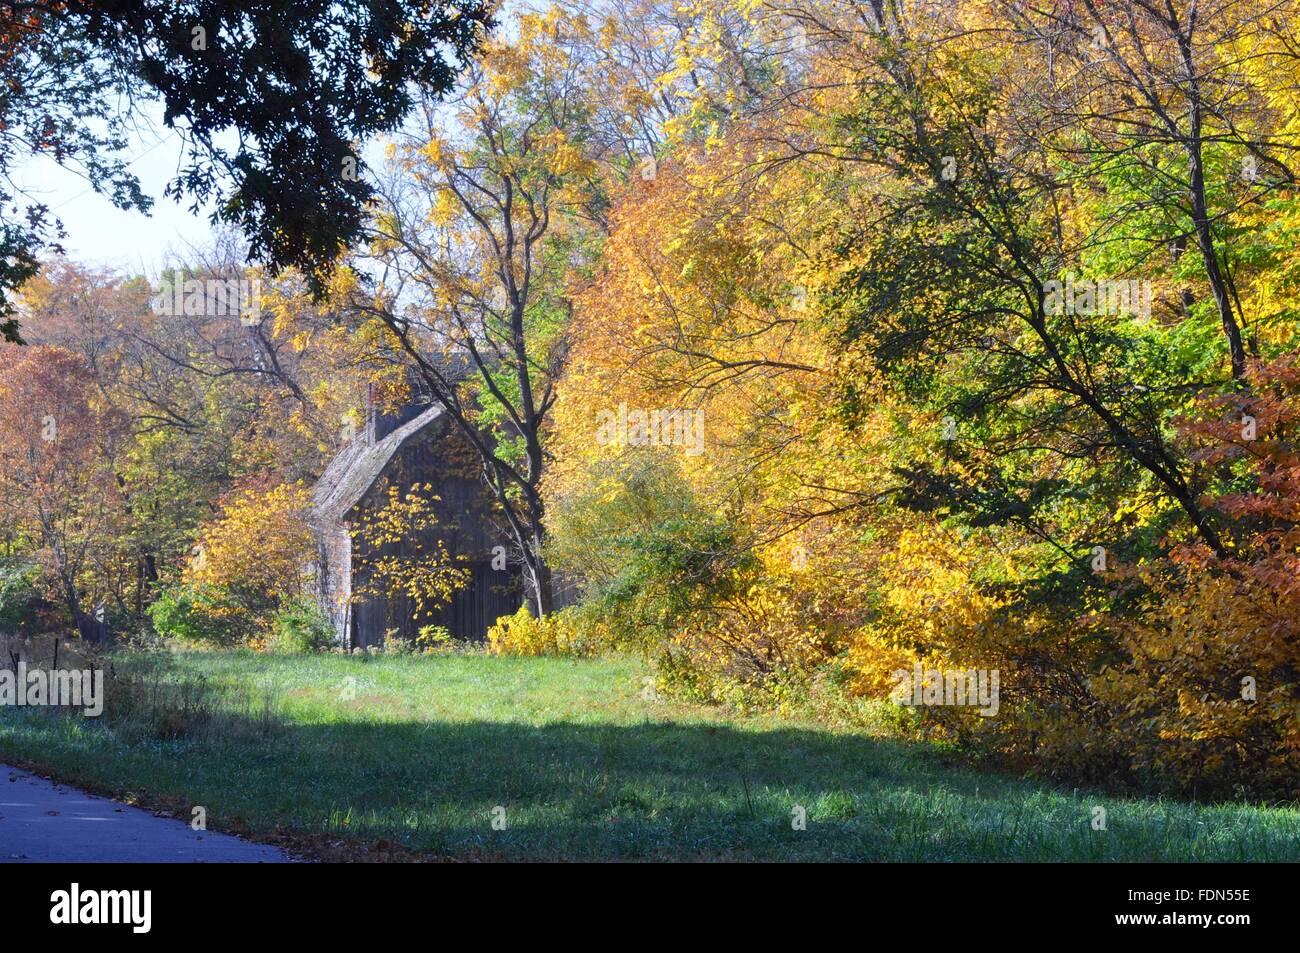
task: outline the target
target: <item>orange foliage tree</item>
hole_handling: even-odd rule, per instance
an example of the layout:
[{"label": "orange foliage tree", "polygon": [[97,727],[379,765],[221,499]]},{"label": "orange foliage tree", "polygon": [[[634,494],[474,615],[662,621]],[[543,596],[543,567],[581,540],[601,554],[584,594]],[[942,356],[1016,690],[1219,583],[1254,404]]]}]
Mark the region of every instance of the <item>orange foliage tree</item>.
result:
[{"label": "orange foliage tree", "polygon": [[1300,362],[1292,357],[1248,367],[1249,394],[1208,400],[1203,415],[1183,422],[1183,432],[1200,445],[1195,458],[1220,472],[1221,486],[1212,503],[1230,522],[1231,552],[1222,556],[1194,543],[1176,548],[1169,557],[1134,571],[1122,582],[1141,587],[1141,610],[1129,616],[1112,616],[1106,621],[1122,640],[1128,660],[1107,670],[1097,681],[1097,693],[1110,712],[1112,744],[1125,751],[1133,772],[1192,793],[1222,795],[1252,791],[1290,799],[1300,795],[1300,490]]},{"label": "orange foliage tree", "polygon": [[88,367],[70,352],[54,347],[21,347],[8,345],[0,356],[0,520],[35,549],[51,587],[58,593],[72,621],[83,636],[94,637],[101,631],[93,609],[95,572],[113,558],[117,530],[123,518],[122,499],[112,464],[127,432],[125,419],[103,401]]},{"label": "orange foliage tree", "polygon": [[237,492],[223,505],[218,518],[205,526],[184,574],[184,582],[195,591],[195,608],[216,623],[215,629],[246,639],[267,632],[272,614],[287,600],[305,596],[313,579],[314,537],[305,517],[311,500],[308,489],[300,483],[285,483],[264,490],[250,487]]}]

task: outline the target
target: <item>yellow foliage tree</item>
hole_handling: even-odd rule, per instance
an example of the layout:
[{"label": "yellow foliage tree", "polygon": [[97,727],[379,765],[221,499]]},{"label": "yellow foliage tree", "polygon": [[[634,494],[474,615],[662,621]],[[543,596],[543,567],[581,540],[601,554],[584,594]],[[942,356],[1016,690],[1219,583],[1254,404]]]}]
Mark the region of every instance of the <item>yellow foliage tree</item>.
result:
[{"label": "yellow foliage tree", "polygon": [[302,483],[283,483],[266,490],[248,487],[234,494],[223,506],[217,518],[204,527],[183,576],[184,582],[206,595],[203,601],[207,613],[250,638],[268,630],[271,615],[286,599],[303,596],[313,579],[314,537],[305,517],[310,503],[310,492]]}]

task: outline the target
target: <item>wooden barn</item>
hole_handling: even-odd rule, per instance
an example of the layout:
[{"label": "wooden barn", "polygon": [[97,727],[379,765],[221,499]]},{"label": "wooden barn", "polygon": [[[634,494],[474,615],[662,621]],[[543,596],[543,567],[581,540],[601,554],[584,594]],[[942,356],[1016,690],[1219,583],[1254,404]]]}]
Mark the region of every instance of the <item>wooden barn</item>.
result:
[{"label": "wooden barn", "polygon": [[[500,554],[507,541],[494,522],[495,501],[483,481],[477,454],[438,405],[413,405],[395,414],[369,412],[366,427],[331,461],[313,490],[312,524],[317,535],[316,597],[334,626],[338,643],[348,649],[382,645],[388,632],[410,641],[426,624],[443,626],[459,639],[481,640],[498,617],[515,612],[523,602],[523,587],[516,567],[494,568],[493,552]],[[432,485],[439,525],[433,533],[457,562],[472,573],[468,585],[456,593],[451,603],[416,618],[411,598],[401,592],[352,598],[365,589],[363,542],[353,538],[351,530],[362,507],[382,506],[391,485],[401,488],[427,483]]]}]

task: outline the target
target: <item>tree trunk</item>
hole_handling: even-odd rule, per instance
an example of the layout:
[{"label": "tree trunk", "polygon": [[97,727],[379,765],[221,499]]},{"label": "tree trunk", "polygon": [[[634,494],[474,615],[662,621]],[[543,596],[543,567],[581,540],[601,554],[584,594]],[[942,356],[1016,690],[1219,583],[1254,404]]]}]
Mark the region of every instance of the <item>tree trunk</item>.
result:
[{"label": "tree trunk", "polygon": [[538,559],[537,564],[533,567],[534,605],[535,614],[540,618],[544,618],[554,612],[554,599],[552,574],[550,569],[543,560]]},{"label": "tree trunk", "polygon": [[1206,274],[1211,286],[1224,333],[1228,340],[1233,379],[1240,380],[1245,376],[1246,355],[1241,330],[1233,310],[1230,294],[1216,253],[1205,190],[1202,133],[1202,101],[1198,78],[1198,69],[1192,49],[1190,28],[1185,36],[1175,19],[1168,25],[1177,39],[1186,70],[1189,104],[1189,130],[1184,145],[1189,161],[1189,189],[1194,227]]},{"label": "tree trunk", "polygon": [[1198,140],[1187,145],[1191,167],[1190,187],[1194,225],[1206,275],[1210,283],[1223,330],[1228,341],[1233,379],[1240,380],[1245,375],[1246,355],[1241,330],[1234,314],[1226,282],[1219,263],[1212,234],[1205,195],[1204,174]]}]

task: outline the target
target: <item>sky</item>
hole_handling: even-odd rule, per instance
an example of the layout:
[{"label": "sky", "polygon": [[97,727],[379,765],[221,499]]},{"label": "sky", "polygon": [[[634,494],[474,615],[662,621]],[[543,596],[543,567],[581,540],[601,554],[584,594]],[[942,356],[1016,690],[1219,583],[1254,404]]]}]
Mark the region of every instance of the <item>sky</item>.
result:
[{"label": "sky", "polygon": [[[197,215],[189,211],[194,199],[185,196],[180,202],[163,195],[167,184],[175,178],[184,158],[180,136],[163,125],[161,103],[149,104],[124,153],[144,192],[154,200],[150,213],[118,209],[79,172],[63,167],[47,156],[32,156],[18,168],[14,179],[33,199],[46,202],[54,216],[62,220],[67,234],[61,243],[69,257],[82,264],[104,266],[129,274],[157,275],[166,260],[183,257],[187,248],[206,246],[214,231],[209,219],[213,205],[202,207]],[[382,145],[372,141],[361,153],[368,164],[382,162]]]},{"label": "sky", "polygon": [[161,106],[154,106],[151,129],[141,123],[125,155],[133,160],[129,167],[139,179],[144,192],[155,200],[150,214],[115,208],[107,198],[95,192],[87,178],[45,156],[34,156],[18,169],[15,179],[31,196],[47,203],[53,215],[61,219],[68,234],[62,243],[69,256],[83,263],[109,266],[131,273],[156,274],[169,251],[183,252],[188,244],[205,244],[212,230],[207,218],[210,208],[199,215],[189,213],[190,200],[178,203],[162,194],[168,182],[174,177],[181,158],[181,138],[160,123]]}]

